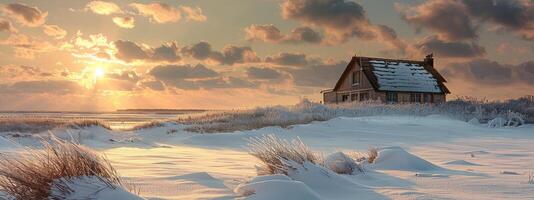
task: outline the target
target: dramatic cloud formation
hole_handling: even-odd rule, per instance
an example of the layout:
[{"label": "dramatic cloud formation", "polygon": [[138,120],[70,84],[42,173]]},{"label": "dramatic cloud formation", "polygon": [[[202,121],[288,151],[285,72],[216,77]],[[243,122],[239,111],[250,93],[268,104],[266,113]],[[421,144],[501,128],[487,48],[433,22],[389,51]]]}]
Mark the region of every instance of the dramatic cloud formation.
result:
[{"label": "dramatic cloud formation", "polygon": [[182,55],[192,57],[199,60],[209,60],[214,61],[221,64],[232,65],[239,63],[246,63],[259,62],[260,58],[256,54],[250,47],[240,47],[232,45],[227,45],[223,48],[221,52],[212,50],[212,48],[210,44],[206,42],[200,42],[195,44],[187,46],[181,49]]},{"label": "dramatic cloud formation", "polygon": [[531,1],[513,0],[496,0],[492,1],[484,0],[430,0],[414,7],[402,5],[397,5],[397,8],[401,13],[403,19],[419,28],[424,28],[429,29],[437,33],[441,39],[452,41],[470,39],[474,39],[478,37],[478,27],[485,22],[498,26],[499,29],[515,32],[523,38],[529,40],[534,40],[534,7]]},{"label": "dramatic cloud formation", "polygon": [[143,61],[148,61],[159,62],[163,61],[170,62],[175,62],[180,60],[181,58],[178,53],[179,48],[178,48],[176,43],[172,42],[170,43],[164,44],[157,48],[145,47],[134,42],[122,40],[114,41],[114,45],[117,50],[115,56],[120,59],[126,62],[131,62],[136,60]]},{"label": "dramatic cloud formation", "polygon": [[289,34],[286,35],[282,34],[280,30],[272,24],[266,25],[252,25],[246,28],[245,27],[246,39],[252,41],[260,41],[274,43],[320,43],[323,39],[321,34],[309,27],[299,27],[295,29]]},{"label": "dramatic cloud formation", "polygon": [[124,17],[113,17],[112,20],[116,25],[122,28],[130,29],[135,27],[135,19],[131,16],[126,16]]},{"label": "dramatic cloud formation", "polygon": [[465,58],[478,57],[482,56],[486,54],[485,48],[480,46],[475,43],[453,42],[449,42],[441,40],[435,36],[429,36],[414,46],[418,49],[423,53],[434,53],[438,57],[448,57]]},{"label": "dramatic cloud formation", "polygon": [[516,65],[503,64],[485,59],[479,59],[461,63],[453,63],[443,70],[443,75],[464,79],[464,80],[481,84],[498,85],[517,83],[524,83],[534,85],[534,62],[530,61]]},{"label": "dramatic cloud formation", "polygon": [[48,14],[47,12],[43,12],[36,7],[32,7],[21,3],[11,3],[13,4],[8,4],[4,6],[3,7],[3,11],[9,16],[18,20],[21,24],[32,27],[40,26],[46,22],[46,18]]},{"label": "dramatic cloud formation", "polygon": [[43,28],[43,32],[48,35],[57,39],[61,39],[65,37],[67,35],[67,31],[66,31],[58,26],[56,25],[44,25]]},{"label": "dramatic cloud formation", "polygon": [[100,1],[92,1],[86,4],[86,10],[89,10],[96,14],[104,15],[108,15],[122,13],[122,11],[120,7],[116,4],[112,2]]},{"label": "dramatic cloud formation", "polygon": [[0,32],[5,31],[3,32],[13,33],[17,32],[17,29],[14,27],[13,26],[10,21],[0,18]]},{"label": "dramatic cloud formation", "polygon": [[129,5],[134,8],[139,14],[150,18],[151,22],[158,23],[168,23],[177,22],[181,20],[183,16],[189,20],[200,21],[204,21],[208,18],[202,14],[202,10],[199,8],[194,8],[183,6],[178,8],[164,3],[153,3],[145,4],[137,3],[133,3]]}]

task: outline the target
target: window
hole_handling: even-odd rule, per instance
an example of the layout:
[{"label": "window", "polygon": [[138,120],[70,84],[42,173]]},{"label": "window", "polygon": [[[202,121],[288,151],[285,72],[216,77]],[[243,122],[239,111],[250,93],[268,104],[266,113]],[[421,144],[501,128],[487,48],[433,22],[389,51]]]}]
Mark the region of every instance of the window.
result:
[{"label": "window", "polygon": [[356,71],[352,73],[352,85],[359,85],[360,83],[360,71]]},{"label": "window", "polygon": [[396,92],[387,92],[386,95],[386,101],[389,103],[393,103],[398,102],[398,96]]},{"label": "window", "polygon": [[351,101],[357,101],[358,99],[358,94],[356,93],[352,93],[351,96]]},{"label": "window", "polygon": [[347,95],[342,95],[342,102],[348,101],[349,97],[348,93]]},{"label": "window", "polygon": [[421,101],[421,94],[419,93],[410,93],[410,102],[416,103],[420,103]]},{"label": "window", "polygon": [[360,94],[360,101],[365,101],[369,100],[369,93],[367,92],[363,92],[361,93]]}]

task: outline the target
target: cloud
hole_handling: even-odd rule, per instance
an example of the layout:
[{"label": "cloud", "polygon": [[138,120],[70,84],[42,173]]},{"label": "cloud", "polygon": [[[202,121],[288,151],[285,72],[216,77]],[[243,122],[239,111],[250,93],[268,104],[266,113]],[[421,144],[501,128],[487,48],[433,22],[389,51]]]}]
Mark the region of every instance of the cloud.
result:
[{"label": "cloud", "polygon": [[274,69],[265,67],[250,67],[246,69],[246,71],[247,77],[251,79],[268,80],[278,80],[282,78],[283,78],[283,74],[280,72]]},{"label": "cloud", "polygon": [[207,17],[202,13],[202,9],[198,7],[194,7],[196,8],[186,6],[174,7],[170,5],[163,3],[153,3],[145,4],[137,3],[133,3],[129,5],[134,8],[140,15],[150,18],[151,22],[158,23],[171,23],[180,21],[184,16],[187,20],[198,21],[206,21]]},{"label": "cloud", "polygon": [[285,67],[280,69],[287,72],[292,76],[293,81],[296,86],[313,87],[322,87],[326,88],[333,87],[338,79],[340,75],[346,67],[348,63],[342,61],[335,63],[316,63],[304,66],[298,67]]},{"label": "cloud", "polygon": [[43,28],[43,32],[47,35],[53,37],[57,39],[61,39],[65,37],[67,35],[67,31],[66,31],[63,29],[56,25],[44,25]]},{"label": "cloud", "polygon": [[408,6],[397,4],[397,8],[404,20],[414,25],[419,29],[423,28],[431,30],[438,34],[440,39],[452,41],[471,39],[476,39],[478,36],[479,27],[486,23],[497,26],[497,30],[501,30],[513,32],[527,40],[534,40],[534,7],[531,2],[524,0],[496,0],[492,1],[486,0],[431,0],[415,6]]},{"label": "cloud", "polygon": [[31,66],[23,65],[6,65],[4,66],[0,66],[0,79],[3,80],[19,80],[38,79],[40,78],[53,76],[55,75],[49,72],[43,72],[40,68]]},{"label": "cloud", "polygon": [[148,74],[152,75],[156,80],[165,83],[166,86],[176,88],[187,90],[200,89],[211,89],[234,88],[250,88],[257,87],[257,84],[240,78],[231,76],[227,77],[223,77],[219,73],[200,64],[199,64],[194,67],[189,65],[167,65],[157,66],[150,70]]},{"label": "cloud", "polygon": [[207,17],[202,13],[202,9],[198,7],[192,8],[194,7],[181,6],[180,8],[184,13],[186,17],[187,20],[200,21],[206,21],[207,19]]},{"label": "cloud", "polygon": [[13,3],[3,6],[3,10],[5,14],[13,18],[17,19],[17,21],[24,25],[32,27],[36,27],[41,25],[45,23],[46,22],[46,18],[48,14],[47,12],[43,12],[36,7],[32,7],[21,3]]},{"label": "cloud", "polygon": [[122,28],[130,29],[135,27],[135,19],[131,16],[125,16],[123,17],[113,17],[112,20],[116,25]]},{"label": "cloud", "polygon": [[176,43],[174,42],[167,43],[155,48],[142,46],[134,42],[129,41],[125,40],[118,40],[114,42],[114,45],[117,50],[116,55],[115,53],[116,58],[120,59],[126,62],[139,61],[164,62],[175,62],[180,60],[181,58],[179,55],[179,49]]},{"label": "cloud", "polygon": [[458,42],[449,42],[441,40],[435,36],[429,36],[424,39],[415,45],[418,50],[423,54],[434,53],[437,55],[435,56],[443,57],[466,58],[478,57],[486,55],[485,48],[473,42],[472,43]]},{"label": "cloud", "polygon": [[517,65],[503,64],[485,59],[478,59],[461,63],[455,63],[449,64],[443,71],[443,75],[453,77],[480,84],[499,85],[517,83],[525,83],[530,85],[534,85],[534,62],[532,61],[525,62]]},{"label": "cloud", "polygon": [[185,56],[189,56],[198,60],[209,60],[214,61],[220,64],[233,65],[237,63],[244,63],[259,62],[260,58],[256,54],[250,47],[242,47],[231,45],[227,45],[220,51],[214,51],[209,43],[205,42],[200,42],[195,44],[184,47],[181,49],[181,53]]},{"label": "cloud", "polygon": [[471,22],[470,17],[466,11],[466,7],[459,1],[439,0],[430,0],[414,7],[402,6],[397,3],[397,9],[401,14],[402,19],[417,26],[417,28],[427,28],[436,32],[440,38],[447,40],[460,40],[477,38],[477,27]]},{"label": "cloud", "polygon": [[164,3],[153,3],[145,4],[137,3],[133,3],[129,5],[134,8],[140,14],[146,17],[150,17],[151,21],[157,23],[167,23],[176,22],[180,20],[182,16],[180,10],[177,8]]},{"label": "cloud", "polygon": [[144,81],[146,82],[141,82],[141,85],[148,88],[153,89],[151,90],[161,91],[165,90],[165,85],[160,81]]},{"label": "cloud", "polygon": [[367,40],[376,40],[384,42],[400,51],[403,54],[406,46],[403,41],[398,38],[394,30],[390,27],[383,25],[375,25],[371,23],[363,7],[356,2],[345,0],[284,0],[281,5],[282,9],[282,17],[286,19],[290,19],[299,21],[308,26],[319,27],[324,28],[325,37],[323,41],[324,44],[337,44],[344,43],[354,37]]},{"label": "cloud", "polygon": [[92,1],[86,4],[86,10],[89,10],[96,14],[103,15],[119,14],[123,12],[122,11],[120,7],[116,4],[112,2],[100,1]]},{"label": "cloud", "polygon": [[282,8],[282,16],[286,19],[291,19],[303,22],[305,24],[324,28],[330,40],[336,43],[343,42],[354,36],[362,38],[371,38],[374,36],[365,29],[371,25],[365,11],[361,5],[355,2],[342,0],[286,0],[281,4]]},{"label": "cloud", "polygon": [[5,40],[0,42],[1,45],[6,45],[11,47],[15,49],[15,56],[30,59],[34,58],[35,53],[41,52],[45,52],[54,49],[54,46],[49,43],[49,42],[37,39],[26,35],[20,34],[12,34]]},{"label": "cloud", "polygon": [[40,93],[61,94],[65,94],[78,92],[84,90],[79,84],[73,81],[67,80],[37,80],[33,81],[23,81],[15,82],[11,84],[0,84],[0,93]]},{"label": "cloud", "polygon": [[16,33],[18,30],[14,27],[10,21],[0,18],[0,32],[4,31],[10,33]]},{"label": "cloud", "polygon": [[321,34],[309,27],[299,27],[295,29],[289,34],[286,35],[282,34],[278,28],[271,24],[265,25],[252,25],[246,28],[245,27],[246,39],[250,41],[260,41],[274,43],[320,43],[323,39]]},{"label": "cloud", "polygon": [[272,56],[268,56],[264,59],[266,63],[271,63],[279,65],[300,66],[302,66],[308,64],[308,62],[306,54],[298,53],[288,53],[282,52],[284,53],[279,53],[278,55]]},{"label": "cloud", "polygon": [[189,65],[163,65],[157,66],[153,68],[148,73],[153,76],[158,80],[167,81],[187,79],[192,79],[211,78],[219,76],[219,73],[215,72],[215,71],[205,67],[204,65],[199,64],[193,67]]}]

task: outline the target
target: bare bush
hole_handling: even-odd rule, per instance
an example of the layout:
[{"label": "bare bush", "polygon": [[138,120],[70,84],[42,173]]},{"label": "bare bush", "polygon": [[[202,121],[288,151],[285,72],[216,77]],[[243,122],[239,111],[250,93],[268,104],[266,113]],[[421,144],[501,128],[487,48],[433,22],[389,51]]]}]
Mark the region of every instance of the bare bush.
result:
[{"label": "bare bush", "polygon": [[[84,147],[74,143],[53,138],[51,142],[42,142],[44,146],[44,150],[32,149],[28,149],[24,152],[13,154],[0,154],[0,191],[16,199],[34,200],[49,199],[63,199],[63,197],[73,192],[68,183],[63,181],[57,181],[72,178],[91,176],[97,177],[108,186],[112,188],[122,185],[121,181],[115,170],[105,158]],[[53,195],[50,191],[52,186],[61,190]]]},{"label": "bare bush", "polygon": [[347,174],[351,175],[355,174],[359,172],[363,172],[363,168],[354,159],[342,152],[337,152],[326,156],[326,157],[323,162],[323,165],[333,171],[339,174]]},{"label": "bare bush", "polygon": [[280,139],[273,135],[263,135],[265,136],[254,138],[250,138],[249,141],[250,154],[257,158],[262,162],[258,169],[258,175],[279,174],[287,174],[287,173],[291,166],[287,165],[287,161],[292,161],[301,164],[305,162],[310,162],[316,164],[318,160],[315,154],[298,138],[290,142],[284,139]]}]

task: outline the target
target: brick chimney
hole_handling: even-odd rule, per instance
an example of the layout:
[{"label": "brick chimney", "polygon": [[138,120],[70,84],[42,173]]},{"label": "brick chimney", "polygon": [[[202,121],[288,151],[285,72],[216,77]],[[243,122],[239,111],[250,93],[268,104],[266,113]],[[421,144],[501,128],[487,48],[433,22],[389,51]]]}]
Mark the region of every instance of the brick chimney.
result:
[{"label": "brick chimney", "polygon": [[428,55],[427,55],[424,60],[425,65],[432,66],[433,68],[434,64],[433,53],[432,53]]}]

